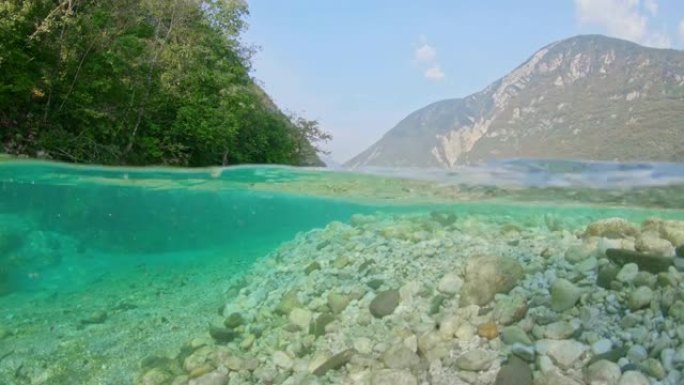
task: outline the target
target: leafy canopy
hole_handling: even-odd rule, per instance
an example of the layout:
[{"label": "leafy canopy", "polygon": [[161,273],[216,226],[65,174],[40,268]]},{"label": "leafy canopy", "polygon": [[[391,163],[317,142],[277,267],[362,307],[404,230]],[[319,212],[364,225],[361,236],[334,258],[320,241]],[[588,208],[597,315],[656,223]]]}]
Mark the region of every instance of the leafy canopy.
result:
[{"label": "leafy canopy", "polygon": [[143,165],[154,164],[189,166],[247,163],[309,164],[318,161],[314,142],[330,140],[330,136],[318,128],[317,122],[285,117],[249,76],[251,50],[240,43],[239,36],[245,28],[246,3],[236,0],[99,0],[0,0],[0,138],[6,152],[76,162]]}]

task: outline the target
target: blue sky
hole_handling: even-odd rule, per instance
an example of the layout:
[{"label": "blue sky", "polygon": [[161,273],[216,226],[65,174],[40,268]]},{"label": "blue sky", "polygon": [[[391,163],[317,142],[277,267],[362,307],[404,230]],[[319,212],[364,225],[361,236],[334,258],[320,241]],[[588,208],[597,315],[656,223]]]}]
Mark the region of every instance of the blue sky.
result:
[{"label": "blue sky", "polygon": [[406,115],[430,103],[447,98],[463,97],[482,89],[520,64],[541,47],[554,41],[580,34],[600,33],[656,47],[684,49],[684,0],[520,0],[516,1],[438,0],[410,1],[400,0],[249,0],[249,28],[242,38],[246,44],[258,46],[259,50],[253,59],[253,74],[281,108],[316,120],[335,138],[324,147],[332,152],[331,157],[340,162],[347,160],[376,141]]}]

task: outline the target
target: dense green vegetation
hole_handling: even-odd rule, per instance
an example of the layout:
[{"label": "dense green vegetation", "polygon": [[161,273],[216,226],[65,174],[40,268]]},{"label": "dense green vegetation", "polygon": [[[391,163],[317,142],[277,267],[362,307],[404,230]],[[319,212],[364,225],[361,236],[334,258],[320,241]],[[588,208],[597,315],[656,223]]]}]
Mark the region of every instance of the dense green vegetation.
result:
[{"label": "dense green vegetation", "polygon": [[154,164],[189,166],[248,163],[310,164],[317,161],[316,149],[311,142],[330,139],[314,122],[283,115],[249,76],[251,50],[240,43],[240,33],[245,28],[246,4],[239,0],[0,0],[0,136],[5,152],[76,162],[141,165]]}]

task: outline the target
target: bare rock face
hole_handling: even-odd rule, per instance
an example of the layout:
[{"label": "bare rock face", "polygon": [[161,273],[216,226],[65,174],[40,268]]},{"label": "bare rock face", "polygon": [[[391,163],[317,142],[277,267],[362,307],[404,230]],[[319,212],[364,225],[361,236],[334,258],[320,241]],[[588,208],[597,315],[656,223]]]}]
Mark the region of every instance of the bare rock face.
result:
[{"label": "bare rock face", "polygon": [[478,256],[470,259],[466,266],[465,282],[461,290],[459,305],[463,307],[474,304],[481,306],[486,304],[493,300],[496,293],[506,293],[513,289],[517,283],[524,275],[523,267],[515,260],[511,258],[491,256]]},{"label": "bare rock face", "polygon": [[540,49],[525,62],[481,91],[466,97],[438,101],[408,115],[373,145],[346,163],[348,167],[380,166],[389,167],[439,167],[446,168],[498,159],[525,158],[552,158],[633,161],[638,160],[684,161],[684,139],[679,122],[684,121],[684,111],[681,107],[681,93],[684,88],[684,51],[652,49],[622,40],[594,35],[576,37],[552,43]]}]

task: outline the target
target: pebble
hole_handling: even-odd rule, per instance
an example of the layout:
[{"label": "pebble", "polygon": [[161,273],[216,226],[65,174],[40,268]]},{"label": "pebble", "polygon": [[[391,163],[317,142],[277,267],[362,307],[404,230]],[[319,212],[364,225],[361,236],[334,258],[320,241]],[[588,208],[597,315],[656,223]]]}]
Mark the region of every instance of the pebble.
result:
[{"label": "pebble", "polygon": [[633,281],[636,277],[639,271],[638,265],[635,263],[627,263],[621,268],[616,276],[616,279],[621,282],[628,283]]},{"label": "pebble", "polygon": [[599,268],[597,279],[597,285],[608,290],[611,286],[612,281],[616,279],[616,277],[620,270],[620,267],[612,263],[609,263]]},{"label": "pebble", "polygon": [[508,345],[512,345],[515,343],[520,343],[526,345],[531,345],[532,341],[524,330],[516,325],[508,326],[503,328],[501,332],[501,337],[504,343]]},{"label": "pebble", "polygon": [[672,361],[675,368],[680,370],[684,369],[684,345],[681,345],[676,351],[673,356]]},{"label": "pebble", "polygon": [[622,374],[620,368],[617,364],[607,360],[599,360],[588,366],[586,372],[586,380],[589,385],[616,385],[620,379]]},{"label": "pebble", "polygon": [[312,272],[316,271],[321,270],[321,266],[319,262],[315,261],[313,262],[312,262],[306,267],[304,271],[306,275],[310,275]]},{"label": "pebble", "polygon": [[437,289],[442,293],[449,295],[454,295],[458,293],[463,285],[463,279],[456,273],[451,273],[446,274],[439,282]]},{"label": "pebble", "polygon": [[283,369],[288,370],[292,368],[294,363],[291,357],[286,353],[282,351],[275,351],[272,356],[272,360],[275,365]]},{"label": "pebble", "polygon": [[236,313],[232,313],[225,319],[224,324],[225,327],[230,329],[234,329],[244,324],[244,320],[243,316],[239,313],[235,312]]},{"label": "pebble", "polygon": [[215,340],[219,342],[230,342],[234,340],[239,334],[239,333],[231,329],[221,327],[211,326],[209,330],[210,336]]},{"label": "pebble", "polygon": [[291,289],[282,296],[280,301],[276,309],[276,312],[283,315],[289,315],[293,308],[301,307],[301,304],[298,298],[296,289]]},{"label": "pebble", "polygon": [[603,354],[609,352],[612,348],[612,341],[606,338],[605,338],[598,340],[591,345],[591,349],[594,354],[597,355]]},{"label": "pebble", "polygon": [[373,343],[372,340],[366,337],[360,337],[356,339],[355,339],[353,343],[354,348],[357,351],[361,354],[371,354],[372,352],[372,347]]},{"label": "pebble", "polygon": [[348,363],[354,355],[356,353],[354,349],[348,349],[334,355],[328,359],[319,366],[312,373],[317,376],[321,376],[325,375],[328,371],[332,370],[336,370],[342,367]]},{"label": "pebble", "polygon": [[330,292],[327,299],[328,306],[334,314],[339,314],[347,308],[352,299],[349,296],[332,292]]},{"label": "pebble", "polygon": [[408,370],[402,370],[383,369],[373,372],[371,378],[370,385],[418,385],[418,381],[414,375]]},{"label": "pebble", "polygon": [[160,368],[154,368],[146,372],[145,372],[141,379],[141,382],[146,385],[160,385],[168,383],[172,378],[171,374],[164,370]]},{"label": "pebble", "polygon": [[637,371],[625,371],[622,375],[617,385],[650,385],[648,378],[641,373]]},{"label": "pebble", "polygon": [[660,358],[662,365],[665,369],[667,372],[674,370],[674,364],[675,350],[671,348],[664,348],[660,353]]},{"label": "pebble", "polygon": [[510,296],[502,296],[497,299],[493,313],[494,320],[502,325],[510,325],[524,318],[528,310],[528,305],[527,301],[523,296],[517,295],[512,295]]},{"label": "pebble", "polygon": [[560,278],[554,281],[551,286],[551,306],[554,311],[562,312],[575,306],[582,293],[580,289],[568,280]]},{"label": "pebble", "polygon": [[595,271],[598,266],[599,263],[597,258],[592,256],[578,263],[577,263],[575,267],[577,271],[584,272]]},{"label": "pebble", "polygon": [[470,371],[479,371],[488,369],[497,357],[497,352],[479,349],[475,349],[462,354],[456,358],[455,363],[459,369]]},{"label": "pebble", "polygon": [[330,313],[321,313],[310,326],[309,333],[317,337],[321,336],[326,334],[326,329],[325,331],[326,326],[335,320],[335,317]]},{"label": "pebble", "polygon": [[641,286],[631,292],[629,297],[628,304],[629,308],[633,311],[641,309],[649,305],[653,299],[654,295],[653,290],[646,286]]},{"label": "pebble", "polygon": [[224,369],[225,370],[218,370],[208,373],[196,378],[192,379],[188,382],[188,385],[227,385],[229,380],[228,371]]},{"label": "pebble", "polygon": [[531,385],[532,383],[533,373],[528,364],[525,362],[515,357],[510,357],[507,363],[502,366],[497,374],[494,385]]},{"label": "pebble", "polygon": [[301,330],[308,330],[311,322],[312,317],[312,313],[310,310],[302,308],[294,308],[290,313],[288,318],[291,324],[295,325]]},{"label": "pebble", "polygon": [[515,259],[508,257],[484,256],[476,256],[469,259],[466,264],[465,272],[465,281],[460,293],[459,304],[462,307],[475,304],[481,306],[485,305],[491,301],[497,293],[506,293],[513,289],[517,283],[524,275],[524,270],[521,264]]},{"label": "pebble", "polygon": [[610,260],[619,265],[623,265],[627,263],[633,263],[637,264],[640,270],[648,271],[652,273],[658,273],[667,271],[673,264],[673,258],[669,257],[663,257],[645,253],[630,250],[613,248],[606,249],[606,255]]},{"label": "pebble", "polygon": [[663,366],[659,360],[654,358],[649,357],[640,364],[638,366],[641,371],[646,374],[657,379],[661,380],[665,378],[667,374]]},{"label": "pebble", "polygon": [[659,234],[652,232],[644,232],[635,240],[635,248],[639,251],[653,254],[658,256],[671,257],[676,253],[670,241],[660,238]]},{"label": "pebble", "polygon": [[546,372],[541,376],[537,377],[534,382],[535,385],[583,385],[575,380],[556,371],[552,370]]},{"label": "pebble", "polygon": [[107,319],[108,315],[105,311],[96,311],[90,314],[89,314],[87,318],[81,320],[82,325],[83,324],[100,324],[104,323]]},{"label": "pebble", "polygon": [[514,343],[511,347],[511,352],[516,356],[528,362],[533,362],[535,358],[536,354],[535,350],[533,346],[519,343]]},{"label": "pebble", "polygon": [[404,369],[416,366],[421,361],[417,354],[412,351],[402,344],[391,348],[382,355],[382,361],[389,369]]},{"label": "pebble", "polygon": [[548,355],[559,368],[563,369],[567,369],[571,367],[580,359],[587,349],[586,345],[574,340],[551,340],[547,339],[537,341],[535,345],[537,352]]},{"label": "pebble", "polygon": [[491,340],[495,338],[499,335],[499,331],[497,326],[496,323],[492,322],[488,322],[478,326],[478,335],[489,340]]},{"label": "pebble", "polygon": [[568,338],[574,334],[575,330],[569,322],[565,321],[558,321],[547,325],[544,327],[544,331],[543,333],[545,338],[553,339],[558,340],[563,340]]},{"label": "pebble", "polygon": [[593,252],[593,248],[585,244],[581,244],[583,245],[578,245],[570,246],[566,251],[564,255],[565,259],[566,260],[571,263],[574,264],[581,262],[590,257]]},{"label": "pebble", "polygon": [[388,290],[378,293],[369,305],[369,309],[372,315],[377,318],[382,318],[389,315],[393,313],[399,303],[400,298],[399,291],[395,289],[391,289],[393,290]]},{"label": "pebble", "polygon": [[613,239],[623,238],[629,236],[635,236],[640,232],[633,224],[622,218],[614,217],[614,218],[601,219],[588,225],[584,233],[584,237],[603,237]]}]

